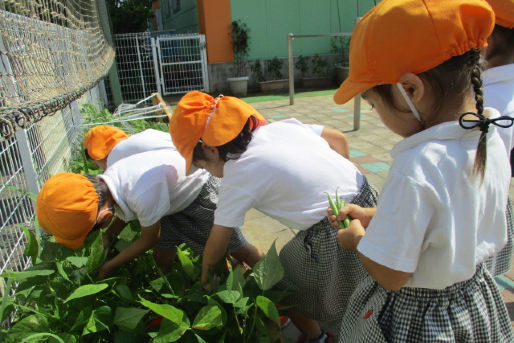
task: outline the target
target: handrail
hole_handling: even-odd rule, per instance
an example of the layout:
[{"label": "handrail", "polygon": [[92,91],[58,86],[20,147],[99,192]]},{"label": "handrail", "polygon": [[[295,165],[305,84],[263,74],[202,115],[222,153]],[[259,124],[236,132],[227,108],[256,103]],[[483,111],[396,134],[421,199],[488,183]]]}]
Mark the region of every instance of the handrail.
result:
[{"label": "handrail", "polygon": [[[293,48],[293,39],[296,38],[328,37],[347,36],[351,36],[353,32],[344,32],[340,33],[316,34],[308,34],[296,35],[290,32],[287,37],[288,41],[288,66],[289,88],[289,93],[290,105],[294,105],[294,71]],[[361,98],[359,94],[354,97],[354,123],[353,128],[355,132],[360,128],[360,102]]]}]

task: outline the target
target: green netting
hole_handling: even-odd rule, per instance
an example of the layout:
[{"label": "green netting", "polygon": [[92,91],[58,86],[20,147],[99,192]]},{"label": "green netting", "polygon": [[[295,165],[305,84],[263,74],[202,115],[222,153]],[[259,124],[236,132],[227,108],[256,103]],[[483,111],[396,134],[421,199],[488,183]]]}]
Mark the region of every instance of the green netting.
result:
[{"label": "green netting", "polygon": [[101,24],[96,0],[0,0],[0,137],[7,137],[13,134],[17,128],[23,127],[67,106],[97,84],[107,73],[114,59],[114,50],[107,39]]}]

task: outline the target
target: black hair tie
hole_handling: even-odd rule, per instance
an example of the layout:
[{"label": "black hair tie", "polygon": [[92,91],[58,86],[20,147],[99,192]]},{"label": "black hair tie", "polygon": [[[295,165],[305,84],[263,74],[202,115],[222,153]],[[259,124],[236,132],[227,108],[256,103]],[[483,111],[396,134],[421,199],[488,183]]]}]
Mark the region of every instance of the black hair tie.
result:
[{"label": "black hair tie", "polygon": [[[466,112],[460,116],[459,120],[459,124],[462,128],[467,129],[473,129],[479,127],[481,132],[488,133],[489,125],[492,124],[503,128],[507,128],[512,126],[514,122],[514,118],[507,116],[502,116],[492,119],[486,117],[482,114],[471,112]],[[467,115],[472,115],[478,119],[463,119]]]}]

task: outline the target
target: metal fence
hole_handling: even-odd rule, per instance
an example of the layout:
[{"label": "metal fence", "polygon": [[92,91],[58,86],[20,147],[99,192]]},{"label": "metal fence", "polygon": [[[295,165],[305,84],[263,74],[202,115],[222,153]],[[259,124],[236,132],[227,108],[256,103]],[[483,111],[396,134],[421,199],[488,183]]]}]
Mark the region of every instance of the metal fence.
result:
[{"label": "metal fence", "polygon": [[116,63],[123,101],[133,103],[147,97],[151,94],[157,92],[164,95],[185,93],[192,90],[209,91],[205,40],[205,36],[198,34],[176,34],[172,31],[161,32],[151,32],[120,34],[114,35],[116,55]]},{"label": "metal fence", "polygon": [[69,170],[69,165],[77,148],[81,147],[79,138],[83,131],[80,109],[81,103],[90,103],[96,105],[102,102],[103,97],[99,95],[101,87],[97,86],[63,109],[35,123],[22,130],[18,130],[14,136],[0,141],[0,273],[6,270],[23,270],[29,265],[30,261],[23,253],[25,242],[25,238],[22,227],[33,228],[35,214],[33,196],[37,194],[41,186],[50,176],[62,171]]}]

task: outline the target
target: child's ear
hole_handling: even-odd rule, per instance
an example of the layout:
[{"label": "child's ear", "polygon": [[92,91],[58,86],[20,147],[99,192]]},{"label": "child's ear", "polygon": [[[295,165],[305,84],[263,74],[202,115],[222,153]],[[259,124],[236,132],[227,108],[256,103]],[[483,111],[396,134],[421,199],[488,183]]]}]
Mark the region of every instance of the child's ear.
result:
[{"label": "child's ear", "polygon": [[219,152],[217,148],[213,146],[207,145],[206,143],[202,143],[202,149],[203,149],[206,156],[208,158],[209,158],[211,161],[213,157],[215,158],[219,157]]},{"label": "child's ear", "polygon": [[401,83],[407,94],[415,105],[417,103],[422,99],[425,94],[426,88],[425,90],[425,85],[422,79],[417,75],[413,73],[404,73],[400,78],[399,83]]},{"label": "child's ear", "polygon": [[96,223],[99,224],[109,223],[113,216],[114,216],[114,212],[113,209],[106,206],[104,207],[106,208],[101,208],[98,213]]}]

